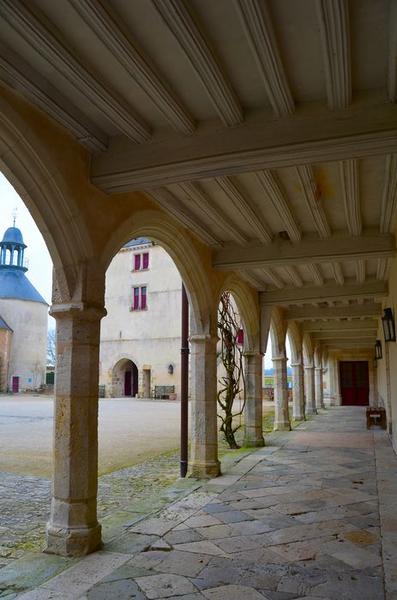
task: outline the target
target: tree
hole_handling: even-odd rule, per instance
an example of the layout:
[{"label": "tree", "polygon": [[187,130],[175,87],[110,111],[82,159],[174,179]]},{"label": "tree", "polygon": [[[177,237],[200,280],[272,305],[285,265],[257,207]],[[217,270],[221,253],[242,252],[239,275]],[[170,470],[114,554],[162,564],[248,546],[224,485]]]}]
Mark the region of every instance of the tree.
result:
[{"label": "tree", "polygon": [[[240,320],[238,314],[235,309],[229,292],[224,292],[221,297],[218,312],[218,329],[220,336],[221,347],[219,355],[220,361],[224,368],[225,374],[220,377],[218,381],[219,385],[217,396],[218,405],[221,410],[218,414],[222,422],[220,429],[224,437],[230,448],[235,449],[239,448],[235,438],[235,434],[241,426],[241,423],[236,424],[235,419],[243,413],[245,404],[245,381],[243,369],[243,352],[241,347],[238,343],[238,335],[241,328]],[[236,397],[243,391],[243,402],[238,411],[234,413],[233,407]]]},{"label": "tree", "polygon": [[48,329],[47,342],[47,361],[49,365],[54,366],[56,365],[56,333],[55,329],[50,329],[49,331]]}]

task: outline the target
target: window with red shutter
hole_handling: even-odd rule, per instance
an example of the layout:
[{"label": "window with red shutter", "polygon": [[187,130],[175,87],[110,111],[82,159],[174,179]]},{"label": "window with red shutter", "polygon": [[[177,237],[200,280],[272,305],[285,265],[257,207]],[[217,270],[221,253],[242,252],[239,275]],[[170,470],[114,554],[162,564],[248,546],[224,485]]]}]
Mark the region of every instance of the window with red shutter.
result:
[{"label": "window with red shutter", "polygon": [[148,269],[149,267],[149,253],[143,253],[142,257],[143,261],[143,269]]},{"label": "window with red shutter", "polygon": [[136,271],[140,270],[141,266],[141,255],[139,254],[135,254],[134,257],[134,270]]},{"label": "window with red shutter", "polygon": [[147,308],[147,288],[145,287],[141,287],[141,301],[140,308],[143,310]]},{"label": "window with red shutter", "polygon": [[140,290],[140,288],[138,287],[134,287],[133,290],[133,310],[138,310],[139,308]]}]

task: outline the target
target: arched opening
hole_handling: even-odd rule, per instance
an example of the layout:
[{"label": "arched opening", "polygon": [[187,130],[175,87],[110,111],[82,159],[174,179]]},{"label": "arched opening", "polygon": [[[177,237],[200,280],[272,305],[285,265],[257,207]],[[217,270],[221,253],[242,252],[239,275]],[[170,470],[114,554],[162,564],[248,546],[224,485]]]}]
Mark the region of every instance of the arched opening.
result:
[{"label": "arched opening", "polygon": [[138,368],[132,360],[126,359],[122,359],[116,363],[112,370],[111,392],[111,396],[116,398],[123,397],[135,397],[138,393]]},{"label": "arched opening", "polygon": [[[49,333],[55,331],[55,322],[48,314],[51,297],[53,265],[44,239],[27,207],[5,176],[0,173],[0,196],[1,200],[0,229],[0,408],[1,415],[0,432],[1,477],[6,483],[3,496],[3,515],[13,514],[8,537],[0,531],[0,546],[7,544],[11,554],[20,546],[39,551],[43,546],[45,526],[49,512],[52,469],[53,421],[53,386],[47,384],[46,374],[55,368],[47,349]],[[27,497],[32,498],[35,506],[34,516],[26,502]]]}]

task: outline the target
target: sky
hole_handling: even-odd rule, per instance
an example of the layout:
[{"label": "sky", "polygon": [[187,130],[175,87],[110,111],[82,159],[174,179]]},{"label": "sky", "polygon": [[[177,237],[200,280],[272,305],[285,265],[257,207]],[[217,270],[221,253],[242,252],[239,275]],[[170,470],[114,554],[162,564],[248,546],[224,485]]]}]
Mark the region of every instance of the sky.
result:
[{"label": "sky", "polygon": [[[27,245],[25,252],[25,266],[28,266],[27,276],[31,282],[36,288],[46,301],[50,304],[51,300],[52,286],[52,261],[43,238],[28,210],[23,202],[7,179],[0,172],[0,233],[1,239],[7,228],[12,226],[13,222],[13,213],[16,208],[16,225],[22,232],[25,244]],[[49,318],[49,326],[53,327],[53,319]]]}]

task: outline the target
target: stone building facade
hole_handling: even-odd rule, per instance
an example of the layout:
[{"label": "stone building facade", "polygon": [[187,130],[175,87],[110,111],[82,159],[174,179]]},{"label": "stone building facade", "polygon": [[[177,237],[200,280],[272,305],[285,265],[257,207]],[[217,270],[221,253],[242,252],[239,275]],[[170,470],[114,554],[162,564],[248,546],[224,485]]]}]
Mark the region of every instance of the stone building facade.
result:
[{"label": "stone building facade", "polygon": [[47,350],[48,305],[26,276],[27,269],[24,265],[24,252],[26,247],[21,231],[15,227],[7,228],[0,245],[0,391],[4,392],[9,391],[20,392],[40,389],[45,382],[46,356]]},{"label": "stone building facade", "polygon": [[139,238],[129,242],[116,254],[107,271],[105,301],[107,316],[102,320],[100,350],[100,377],[101,393],[108,397],[136,396],[174,399],[179,398],[180,386],[181,278],[175,264],[163,248],[144,238]]}]

